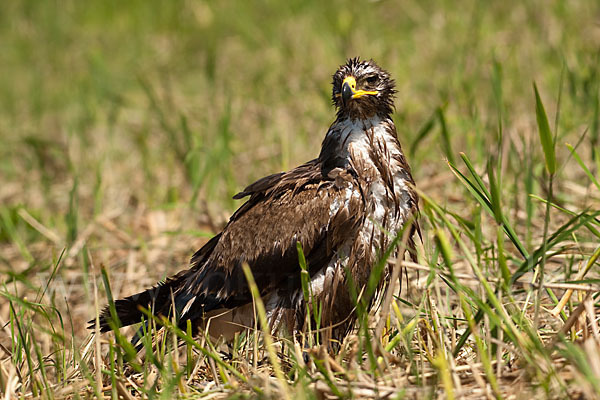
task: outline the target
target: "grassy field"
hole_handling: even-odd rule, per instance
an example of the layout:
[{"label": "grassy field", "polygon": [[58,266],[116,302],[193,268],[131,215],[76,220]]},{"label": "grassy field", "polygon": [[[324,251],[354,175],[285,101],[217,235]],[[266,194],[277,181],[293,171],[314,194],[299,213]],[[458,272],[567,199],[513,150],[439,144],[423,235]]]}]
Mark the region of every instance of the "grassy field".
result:
[{"label": "grassy field", "polygon": [[[600,3],[592,0],[470,1],[367,1],[351,3],[304,0],[251,2],[174,0],[40,1],[5,1],[0,17],[0,394],[4,398],[209,398],[262,396],[268,398],[388,397],[399,398],[600,398],[600,263]],[[374,59],[396,78],[398,93],[394,118],[421,195],[423,242],[418,263],[403,262],[409,279],[391,305],[360,316],[361,324],[336,355],[327,355],[317,344],[307,351],[311,359],[306,366],[300,350],[283,339],[248,332],[227,345],[186,337],[186,333],[169,328],[153,353],[135,361],[125,338],[111,334],[92,336],[85,324],[109,298],[131,294],[186,266],[190,255],[220,229],[240,202],[230,197],[260,176],[293,167],[318,155],[322,138],[335,115],[330,102],[331,74],[350,56]],[[171,338],[179,335],[185,344],[177,352],[170,349]]]}]

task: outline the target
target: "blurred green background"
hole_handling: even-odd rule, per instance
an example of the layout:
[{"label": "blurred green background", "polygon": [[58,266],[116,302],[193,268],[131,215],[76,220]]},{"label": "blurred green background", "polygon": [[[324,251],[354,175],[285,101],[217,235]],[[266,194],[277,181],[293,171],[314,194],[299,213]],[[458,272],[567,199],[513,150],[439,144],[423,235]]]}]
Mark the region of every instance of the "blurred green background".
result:
[{"label": "blurred green background", "polygon": [[[330,98],[332,73],[350,57],[373,58],[395,78],[398,89],[394,119],[419,189],[431,199],[422,209],[424,274],[407,285],[406,298],[428,293],[406,313],[406,337],[441,322],[452,343],[468,327],[441,273],[455,270],[467,277],[465,295],[476,304],[486,304],[485,278],[501,293],[500,278],[546,265],[546,281],[570,282],[598,246],[598,219],[591,214],[600,208],[600,0],[408,1],[323,1],[63,0],[5,0],[0,12],[0,299],[0,346],[13,352],[0,358],[0,381],[9,362],[19,370],[20,396],[29,396],[28,369],[54,397],[52,383],[78,382],[68,371],[71,365],[85,377],[85,368],[76,365],[89,333],[85,324],[107,302],[98,267],[105,266],[114,297],[130,295],[185,267],[190,255],[220,229],[240,202],[230,197],[263,175],[291,168],[317,156],[323,138],[335,115]],[[551,339],[562,326],[537,324],[555,301],[532,301],[534,290],[515,285],[513,295],[500,297],[503,306],[486,310],[485,320],[496,321],[507,312],[534,344],[523,346],[484,321],[481,337],[498,339],[485,349],[468,344],[468,353],[482,358],[500,342],[496,359],[522,371],[501,382],[502,391],[528,397],[521,384],[536,379],[549,398],[554,378],[560,382],[559,399],[586,385],[598,392],[597,349],[577,345],[575,332],[558,361]],[[535,81],[556,137],[557,174],[550,185],[536,121]],[[407,344],[408,364],[394,364],[392,381],[422,369],[425,357],[433,363],[434,341],[420,341],[413,351]],[[465,174],[480,185],[470,193],[451,171],[446,160],[467,171],[459,153],[464,151],[475,167]],[[459,234],[452,235],[453,258],[441,239],[454,223]],[[317,376],[303,374],[295,383],[300,390]],[[476,191],[490,186],[491,207]],[[506,238],[498,221],[516,231]],[[583,282],[598,284],[596,269]],[[565,143],[575,145],[581,160],[571,154]],[[34,353],[40,363],[22,368]],[[476,267],[485,274],[484,279],[472,279]],[[545,214],[547,198],[557,205]],[[402,345],[395,352],[404,361]],[[469,251],[478,258],[472,266]],[[429,378],[416,384],[430,386]],[[444,209],[434,212],[434,202]]]},{"label": "blurred green background", "polygon": [[[151,208],[181,206],[215,214],[220,222],[237,204],[230,197],[250,182],[266,174],[290,168],[317,155],[323,137],[335,114],[330,101],[330,76],[349,57],[373,58],[396,78],[398,91],[394,119],[418,183],[444,202],[451,197],[451,177],[445,161],[464,151],[479,166],[498,154],[498,128],[500,123],[505,137],[503,166],[505,194],[522,190],[525,170],[540,178],[544,164],[537,136],[532,82],[536,80],[550,117],[554,119],[561,78],[563,82],[557,148],[559,162],[569,156],[563,142],[576,143],[586,130],[579,152],[589,161],[599,136],[600,1],[579,1],[389,1],[255,1],[34,1],[5,1],[0,16],[0,174],[2,182],[0,196],[4,218],[21,225],[13,210],[24,205],[37,219],[74,239],[78,222],[117,207],[145,205]],[[583,175],[570,172],[562,169],[563,178],[574,179]]]}]

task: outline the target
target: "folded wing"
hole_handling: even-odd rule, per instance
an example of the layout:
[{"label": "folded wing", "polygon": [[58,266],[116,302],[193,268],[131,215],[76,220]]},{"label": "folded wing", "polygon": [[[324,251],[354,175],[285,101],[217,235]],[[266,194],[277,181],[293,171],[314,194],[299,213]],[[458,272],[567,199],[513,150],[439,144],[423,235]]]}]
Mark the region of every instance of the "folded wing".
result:
[{"label": "folded wing", "polygon": [[[209,311],[221,308],[233,308],[251,302],[251,297],[242,268],[245,263],[249,264],[262,296],[276,290],[282,293],[291,292],[300,288],[300,270],[298,261],[297,242],[301,244],[312,276],[331,260],[339,246],[355,235],[360,224],[362,202],[354,198],[346,198],[347,187],[352,184],[352,176],[344,171],[337,169],[324,177],[316,159],[287,172],[271,175],[261,179],[249,186],[234,198],[250,197],[233,215],[224,230],[213,238],[192,257],[190,269],[178,273],[156,287],[115,302],[116,310],[122,326],[129,325],[140,321],[142,317],[141,308],[151,309],[157,315],[169,315],[175,308],[182,327],[187,319],[196,320]],[[102,331],[108,330],[109,310],[105,308],[100,317]]]}]

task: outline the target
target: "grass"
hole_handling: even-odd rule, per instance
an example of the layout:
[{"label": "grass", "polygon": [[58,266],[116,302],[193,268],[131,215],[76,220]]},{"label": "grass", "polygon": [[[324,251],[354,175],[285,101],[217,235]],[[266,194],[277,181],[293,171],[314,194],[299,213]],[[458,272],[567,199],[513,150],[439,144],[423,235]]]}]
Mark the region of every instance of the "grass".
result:
[{"label": "grass", "polygon": [[[600,140],[600,6],[594,1],[464,2],[457,8],[454,2],[341,2],[293,1],[286,3],[164,1],[42,2],[20,0],[7,3],[0,14],[0,178],[0,395],[9,398],[137,398],[269,397],[522,398],[600,398],[600,330],[598,322],[600,210]],[[316,156],[323,136],[334,115],[330,103],[330,75],[349,56],[377,59],[397,79],[398,97],[394,118],[421,195],[423,242],[418,261],[386,260],[404,268],[402,295],[380,300],[378,309],[367,314],[357,294],[360,325],[333,356],[325,353],[314,336],[305,361],[302,347],[282,338],[268,336],[261,324],[226,345],[192,337],[169,322],[154,344],[145,338],[143,359],[134,354],[124,334],[91,335],[85,324],[109,298],[131,294],[186,266],[190,254],[221,228],[237,205],[231,196],[260,176],[292,167]],[[175,338],[185,345],[173,352]],[[150,314],[149,331],[157,329]]]}]

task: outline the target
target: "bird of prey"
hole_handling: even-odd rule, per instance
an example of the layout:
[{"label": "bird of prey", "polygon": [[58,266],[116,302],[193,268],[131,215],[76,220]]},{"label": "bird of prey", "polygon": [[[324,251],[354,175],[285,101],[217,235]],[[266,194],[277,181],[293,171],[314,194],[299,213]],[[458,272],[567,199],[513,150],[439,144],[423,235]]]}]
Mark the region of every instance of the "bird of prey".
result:
[{"label": "bird of prey", "polygon": [[[319,306],[321,330],[328,333],[325,337],[341,340],[355,323],[356,294],[363,292],[368,283],[374,266],[397,234],[405,228],[410,230],[409,245],[414,243],[412,236],[417,230],[418,199],[409,167],[402,151],[391,115],[394,107],[395,84],[388,73],[373,62],[351,58],[334,73],[332,100],[337,112],[336,119],[327,131],[318,157],[291,170],[270,175],[256,181],[233,198],[247,200],[231,217],[225,228],[194,254],[189,268],[174,275],[152,288],[114,302],[119,325],[108,324],[112,317],[108,306],[100,315],[100,329],[104,332],[116,326],[128,326],[142,321],[144,309],[171,319],[173,311],[180,327],[185,330],[189,319],[195,334],[206,328],[211,337],[228,339],[245,327],[254,327],[252,296],[244,274],[243,265],[248,265],[264,302],[271,330],[294,335],[306,330],[308,313],[313,316],[312,307]],[[301,245],[307,263],[310,296],[307,300],[303,294],[297,242]],[[391,274],[381,274],[380,288]]]}]

